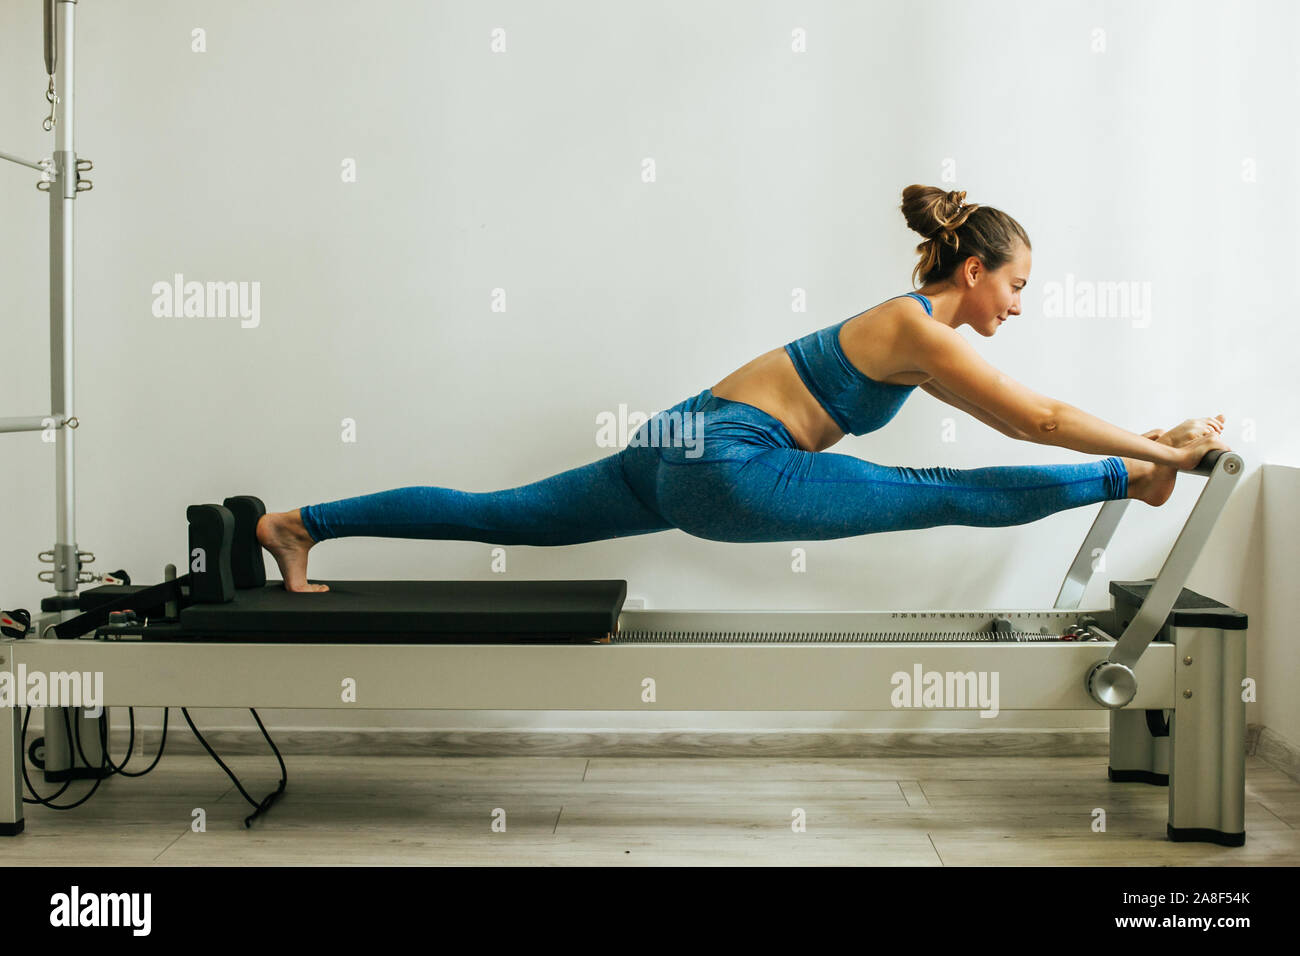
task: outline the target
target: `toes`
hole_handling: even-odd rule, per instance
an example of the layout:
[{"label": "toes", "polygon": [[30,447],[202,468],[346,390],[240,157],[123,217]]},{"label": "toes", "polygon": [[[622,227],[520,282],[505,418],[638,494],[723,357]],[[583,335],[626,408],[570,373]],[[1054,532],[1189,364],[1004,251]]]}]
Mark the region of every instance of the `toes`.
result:
[{"label": "toes", "polygon": [[291,587],[286,586],[286,590],[296,593],[319,593],[326,592],[330,590],[327,585],[319,584],[313,584],[305,582],[302,585]]}]

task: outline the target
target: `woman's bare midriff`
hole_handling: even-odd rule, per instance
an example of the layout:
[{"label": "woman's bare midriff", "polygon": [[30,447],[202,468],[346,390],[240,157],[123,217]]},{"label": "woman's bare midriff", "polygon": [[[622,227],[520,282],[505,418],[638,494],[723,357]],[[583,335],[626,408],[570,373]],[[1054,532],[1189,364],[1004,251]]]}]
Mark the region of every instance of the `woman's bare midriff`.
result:
[{"label": "woman's bare midriff", "polygon": [[[783,346],[764,353],[727,376],[711,389],[713,396],[754,406],[781,421],[801,448],[814,452],[825,450],[843,438],[844,434],[804,384]],[[898,332],[902,312],[913,300],[891,300],[850,319],[840,331],[840,345],[852,365],[868,377],[885,384],[920,385],[931,379],[926,373],[899,363]]]}]

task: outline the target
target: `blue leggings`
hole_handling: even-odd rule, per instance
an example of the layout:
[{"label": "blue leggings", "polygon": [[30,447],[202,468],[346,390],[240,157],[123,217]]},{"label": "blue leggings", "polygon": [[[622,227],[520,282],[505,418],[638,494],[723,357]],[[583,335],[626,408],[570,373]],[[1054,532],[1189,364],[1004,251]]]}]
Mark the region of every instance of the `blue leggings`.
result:
[{"label": "blue leggings", "polygon": [[433,486],[407,487],[300,508],[303,525],[314,540],[352,536],[466,540],[508,545],[556,546],[677,529],[704,539],[732,542],[820,540],[944,525],[1004,526],[1028,523],[1059,511],[1127,496],[1127,472],[1117,456],[1079,464],[986,467],[968,470],[882,466],[847,455],[801,450],[781,421],[750,405],[716,397],[707,389],[644,422],[621,452],[526,485],[494,492],[469,492]]}]

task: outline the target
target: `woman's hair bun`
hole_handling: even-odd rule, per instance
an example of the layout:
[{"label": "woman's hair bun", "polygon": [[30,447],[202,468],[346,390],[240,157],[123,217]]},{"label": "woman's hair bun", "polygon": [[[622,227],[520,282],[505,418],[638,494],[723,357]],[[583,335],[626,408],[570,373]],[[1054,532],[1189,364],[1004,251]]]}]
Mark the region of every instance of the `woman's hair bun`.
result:
[{"label": "woman's hair bun", "polygon": [[943,233],[954,233],[979,206],[964,204],[966,190],[946,191],[933,186],[911,185],[904,189],[901,208],[908,226],[926,238],[934,238]]},{"label": "woman's hair bun", "polygon": [[907,225],[926,239],[916,247],[921,258],[913,272],[914,285],[919,279],[922,285],[948,278],[960,264],[972,256],[979,258],[988,269],[997,269],[1011,258],[1018,242],[1030,247],[1028,235],[1014,219],[994,207],[965,203],[965,190],[944,190],[936,187],[914,184],[903,189],[901,208]]}]

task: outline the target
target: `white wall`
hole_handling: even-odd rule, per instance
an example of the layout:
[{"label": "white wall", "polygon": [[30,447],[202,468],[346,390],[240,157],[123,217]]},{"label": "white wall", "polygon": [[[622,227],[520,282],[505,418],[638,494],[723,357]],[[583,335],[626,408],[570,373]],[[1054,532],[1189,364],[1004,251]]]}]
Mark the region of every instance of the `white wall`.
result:
[{"label": "white wall", "polygon": [[1268,517],[1259,526],[1259,549],[1262,558],[1251,566],[1253,583],[1259,597],[1252,601],[1251,640],[1249,651],[1251,674],[1258,679],[1259,704],[1247,706],[1247,719],[1273,729],[1293,750],[1300,749],[1300,696],[1294,692],[1300,680],[1300,656],[1297,652],[1294,622],[1300,618],[1300,590],[1296,588],[1295,573],[1300,564],[1300,545],[1295,530],[1300,524],[1300,468],[1269,466],[1262,469],[1261,512]]},{"label": "white wall", "polygon": [[[1034,240],[1034,267],[1021,318],[976,347],[1010,376],[1136,432],[1222,411],[1229,440],[1249,461],[1300,464],[1291,363],[1297,344],[1297,12],[1293,3],[778,2],[550,3],[83,0],[78,6],[78,153],[95,161],[95,190],[77,199],[78,544],[98,554],[97,570],[125,567],[142,582],[184,557],[186,504],[251,492],[275,510],[415,483],[485,491],[520,484],[597,458],[595,415],[626,406],[652,413],[710,385],[755,355],[908,290],[915,243],[898,210],[901,189],[913,181],[948,186],[1015,215]],[[790,544],[731,545],[666,534],[555,549],[509,548],[511,576],[621,576],[654,607],[889,608],[1048,607],[1095,507],[1007,529],[946,528],[808,544],[808,572],[790,572]],[[0,307],[5,335],[0,417],[48,410],[46,206],[31,170],[0,163]],[[1013,442],[917,392],[887,429],[835,447],[881,463],[956,467],[1086,460],[1078,453]],[[34,606],[47,589],[35,580],[35,553],[53,544],[53,450],[33,435],[0,436],[6,462],[0,607]],[[310,558],[315,578],[489,578],[487,544],[361,539],[323,543]],[[0,150],[48,156],[38,3],[0,8]],[[760,715],[447,714],[344,715],[377,726],[758,726]],[[1109,578],[1143,578],[1156,572],[1202,483],[1187,476],[1163,509],[1134,505],[1108,557]],[[195,280],[260,283],[260,325],[218,318],[155,318],[151,286],[178,273]],[[1150,293],[1150,315],[1059,316],[1050,294],[1067,284],[1130,282]],[[773,715],[770,726],[980,726],[976,715]],[[1007,726],[1105,726],[1103,713],[1007,715]],[[324,724],[325,714],[270,714],[279,723]],[[1096,581],[1084,605],[1108,606],[1104,581]],[[1191,583],[1213,597],[1227,587],[1217,576]],[[1216,546],[1243,552],[1249,540],[1216,535]],[[359,441],[340,441],[343,418],[356,419]],[[808,311],[792,312],[792,289],[807,290]],[[341,181],[344,160],[356,160],[358,181]],[[794,30],[806,30],[807,52],[791,51]],[[205,30],[207,52],[191,51],[193,30]],[[495,288],[506,290],[507,311],[491,310]],[[641,181],[644,159],[655,160],[657,181]]]}]

